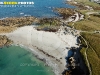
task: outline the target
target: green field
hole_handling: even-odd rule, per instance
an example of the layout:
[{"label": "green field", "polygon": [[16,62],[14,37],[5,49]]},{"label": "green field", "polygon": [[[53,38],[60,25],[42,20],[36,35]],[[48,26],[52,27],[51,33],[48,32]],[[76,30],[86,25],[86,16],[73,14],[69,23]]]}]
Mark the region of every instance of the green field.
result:
[{"label": "green field", "polygon": [[[81,34],[85,39],[88,43],[87,55],[88,61],[89,61],[92,72],[92,75],[99,75],[100,73],[100,45],[99,47],[100,43],[100,34],[96,34],[86,33],[81,33]],[[85,45],[82,49],[81,52],[83,56],[86,63],[87,64],[85,57],[86,59],[85,54],[86,47],[85,46],[87,45],[83,42],[81,42]]]},{"label": "green field", "polygon": [[[100,18],[96,16],[90,15],[90,17],[89,18],[85,18],[85,19],[74,23],[74,25],[75,29],[80,30],[87,31],[91,31],[100,30]],[[70,23],[69,26],[72,26],[72,23]]]},{"label": "green field", "polygon": [[[81,30],[81,37],[82,35],[81,40],[83,48],[81,49],[81,53],[86,64],[87,64],[88,68],[89,68],[90,65],[91,72],[92,70],[91,74],[94,75],[99,75],[100,73],[100,33],[95,33],[95,31],[100,31],[100,14],[100,10],[98,10],[98,6],[100,9],[100,5],[89,1],[90,0],[74,0],[86,6],[87,5],[88,5],[92,7],[93,7],[94,10],[83,10],[85,9],[81,10],[83,9],[79,10],[78,9],[76,10],[85,16],[84,19],[85,20],[81,20],[74,23],[74,28],[78,30]],[[92,15],[85,14],[89,12],[99,12],[98,14],[90,14]],[[73,27],[73,22],[72,22],[67,26]],[[89,66],[88,64],[86,58],[85,52],[86,52],[88,61],[89,63]],[[85,38],[85,42],[84,40]]]}]

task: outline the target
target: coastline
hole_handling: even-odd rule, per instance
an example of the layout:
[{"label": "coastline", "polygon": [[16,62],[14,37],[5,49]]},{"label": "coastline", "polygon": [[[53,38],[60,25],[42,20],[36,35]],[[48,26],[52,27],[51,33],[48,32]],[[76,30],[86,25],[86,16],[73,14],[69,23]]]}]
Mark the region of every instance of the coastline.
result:
[{"label": "coastline", "polygon": [[[5,34],[7,35],[9,39],[13,40],[16,45],[18,44],[19,46],[22,45],[25,47],[29,48],[37,58],[45,62],[48,66],[52,67],[53,71],[56,75],[61,75],[61,74],[66,68],[65,66],[67,65],[65,57],[66,58],[68,56],[68,52],[72,46],[73,47],[79,47],[75,44],[78,44],[76,43],[77,41],[77,37],[74,39],[72,38],[76,37],[70,33],[72,32],[69,33],[68,31],[69,34],[67,34],[66,35],[69,35],[67,36],[66,37],[65,39],[65,36],[62,36],[66,34],[64,32],[63,34],[64,31],[62,26],[61,28],[63,29],[60,30],[56,33],[41,31],[37,31],[39,32],[34,33],[34,27],[29,26],[28,27],[27,25],[25,29],[19,30],[20,28],[24,28],[26,26],[23,27],[21,27],[16,30],[12,32],[11,31],[11,35],[10,33]],[[79,19],[80,18],[76,18],[76,20],[73,21],[75,21],[78,21]],[[29,27],[30,31],[29,29],[28,32],[26,32],[28,28]],[[51,39],[48,37],[53,37],[51,36],[55,37]],[[47,51],[49,50],[55,50],[53,51]],[[79,13],[76,13],[76,17],[78,14]],[[20,34],[20,30],[21,31],[22,34]],[[18,33],[15,32],[18,30]],[[46,34],[46,38],[45,40],[45,36]],[[35,37],[35,41],[34,39],[33,37]],[[72,22],[73,20],[71,19]],[[34,34],[31,33],[33,32]],[[40,32],[39,34],[37,33]],[[53,42],[50,41],[52,40]],[[58,47],[61,46],[63,47]],[[74,40],[74,44],[73,42]],[[69,49],[67,49],[68,47]],[[49,33],[51,34],[48,34]],[[29,35],[26,35],[27,34]],[[34,36],[35,35],[37,36]],[[66,39],[67,38],[67,41]],[[18,40],[15,40],[16,39]],[[68,43],[69,42],[71,43]],[[49,47],[50,46],[52,47]]]},{"label": "coastline", "polygon": [[[21,27],[14,31],[15,32],[9,33],[5,33],[5,34],[9,39],[13,40],[14,44],[20,44],[24,45],[24,46],[29,48],[37,57],[38,58],[43,61],[47,63],[48,65],[48,66],[52,67],[53,70],[56,75],[61,75],[61,73],[66,69],[65,65],[66,67],[66,61],[65,57],[66,57],[69,50],[65,48],[67,47],[71,48],[72,47],[79,47],[75,44],[77,44],[77,37],[76,37],[71,34],[69,34],[65,35],[63,32],[63,30],[58,31],[60,32],[55,33],[51,32],[39,31],[35,30],[33,26],[23,26],[25,27]],[[73,43],[71,41],[72,39]],[[51,48],[50,46],[51,44]],[[23,32],[24,31],[26,32]]]},{"label": "coastline", "polygon": [[[26,47],[31,50],[34,55],[39,59],[42,61],[43,61],[48,65],[46,66],[50,66],[53,70],[53,72],[57,75],[62,75],[62,74],[64,70],[68,70],[67,65],[68,64],[66,58],[66,57],[71,56],[69,51],[70,51],[72,47],[77,48],[78,48],[80,47],[76,44],[80,44],[76,41],[78,40],[78,36],[79,32],[77,30],[73,29],[69,28],[71,27],[63,26],[61,25],[59,30],[57,32],[53,32],[39,31],[35,29],[35,25],[30,25],[32,26],[25,26],[18,28],[14,31],[12,31],[11,33],[7,33],[3,34],[6,35],[9,39],[13,40],[14,44],[16,45],[18,44],[19,46],[22,45],[25,47]],[[77,13],[75,13],[74,16],[75,18],[74,19],[70,17],[66,20],[61,19],[61,22],[67,24],[65,23],[71,22],[75,22],[79,20],[80,20],[79,14]]]},{"label": "coastline", "polygon": [[[6,35],[11,39],[14,41],[14,45],[16,45],[27,48],[30,51],[40,60],[46,63],[47,65],[45,66],[49,66],[52,67],[53,71],[56,75],[61,75],[61,74],[66,68],[65,66],[67,65],[65,57],[67,57],[67,54],[71,47],[75,47],[76,49],[76,46],[74,45],[70,45],[68,44],[73,43],[73,41],[69,41],[74,37],[76,36],[76,39],[78,39],[77,35],[75,35],[73,35],[73,32],[76,33],[75,31],[78,31],[78,35],[81,31],[75,30],[74,27],[76,28],[74,24],[78,21],[83,20],[85,19],[85,15],[81,15],[84,14],[78,11],[76,11],[72,16],[68,16],[70,17],[66,20],[62,20],[61,18],[62,23],[66,24],[72,22],[74,23],[72,24],[71,24],[73,31],[72,33],[70,30],[65,32],[64,28],[62,25],[60,28],[58,31],[59,32],[52,32],[38,31],[33,29],[35,29],[34,26],[26,26],[17,28],[16,30],[10,33],[4,33],[4,35]],[[75,50],[77,53],[77,54],[76,56],[75,54],[76,60],[78,55],[79,58],[80,56],[80,61],[83,63],[79,64],[83,66],[85,65],[81,64],[86,62],[81,60],[84,58],[81,58],[82,56],[80,52],[81,48],[80,50]],[[79,44],[78,49],[79,49],[79,45],[81,47],[79,43],[75,43],[76,40],[74,38],[74,42],[75,44]],[[89,6],[88,10],[92,10],[91,6],[90,8]],[[89,15],[91,14],[87,13],[85,14]],[[66,35],[67,39],[66,41],[65,35]],[[49,51],[49,50],[53,50],[54,51]],[[68,38],[73,37],[70,39]],[[88,9],[86,8],[85,8],[83,9]],[[95,12],[91,13],[94,14],[94,13]],[[18,31],[18,33],[15,32]],[[63,46],[61,47],[58,46]],[[72,36],[70,36],[71,34]],[[74,18],[76,19],[73,19]],[[26,29],[23,29],[24,28]],[[53,37],[55,38],[52,38]],[[16,39],[18,40],[15,40]],[[71,43],[68,43],[69,42]]]}]

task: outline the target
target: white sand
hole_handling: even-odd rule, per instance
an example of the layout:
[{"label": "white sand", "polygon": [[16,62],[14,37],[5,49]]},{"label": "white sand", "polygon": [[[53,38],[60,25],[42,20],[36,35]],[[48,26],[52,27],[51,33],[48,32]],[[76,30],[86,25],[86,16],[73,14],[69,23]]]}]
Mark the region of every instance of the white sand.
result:
[{"label": "white sand", "polygon": [[[77,37],[76,37],[71,34],[69,34],[65,35],[63,32],[63,30],[60,30],[59,33],[47,32],[43,31],[39,31],[35,30],[36,29],[32,26],[23,26],[25,27],[21,27],[16,30],[15,31],[11,33],[7,33],[6,35],[12,40],[14,41],[14,44],[21,44],[31,49],[34,54],[37,55],[38,55],[39,58],[43,58],[46,59],[46,63],[50,64],[48,65],[51,66],[56,74],[57,75],[62,75],[60,74],[64,71],[66,63],[65,57],[68,55],[68,51],[70,51],[65,48],[68,47],[78,47],[76,46],[77,42]],[[42,52],[37,49],[40,49],[52,56],[56,57],[55,58],[49,57]],[[58,60],[59,58],[60,62],[56,61],[57,58]],[[60,59],[61,58],[63,59]]]}]

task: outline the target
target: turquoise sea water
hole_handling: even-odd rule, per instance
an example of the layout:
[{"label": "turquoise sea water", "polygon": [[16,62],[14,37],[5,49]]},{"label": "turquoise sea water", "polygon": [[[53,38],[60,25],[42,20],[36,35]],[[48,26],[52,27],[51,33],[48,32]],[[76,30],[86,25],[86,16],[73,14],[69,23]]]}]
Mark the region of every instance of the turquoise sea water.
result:
[{"label": "turquoise sea water", "polygon": [[52,71],[50,67],[45,66],[45,63],[39,60],[35,57],[34,57],[33,53],[32,53],[25,49],[17,46],[10,46],[9,48],[5,47],[1,49],[0,50],[0,75],[54,75],[54,73]]},{"label": "turquoise sea water", "polygon": [[[38,17],[48,17],[57,16],[59,15],[55,12],[53,12],[53,8],[62,7],[73,8],[75,7],[68,4],[65,4],[65,1],[67,0],[0,0],[0,2],[5,1],[11,1],[24,2],[22,1],[27,2],[33,1],[34,3],[33,7],[0,7],[0,18],[10,17],[23,16],[28,15]],[[24,14],[19,14],[22,13]]]}]

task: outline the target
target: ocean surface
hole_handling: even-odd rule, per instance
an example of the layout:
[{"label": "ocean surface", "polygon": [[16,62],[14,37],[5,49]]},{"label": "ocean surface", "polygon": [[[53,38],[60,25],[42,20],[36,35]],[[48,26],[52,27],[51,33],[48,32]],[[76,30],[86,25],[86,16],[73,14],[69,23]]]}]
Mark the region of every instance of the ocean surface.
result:
[{"label": "ocean surface", "polygon": [[35,57],[34,57],[33,53],[29,52],[29,50],[27,50],[18,46],[10,46],[9,48],[5,47],[1,49],[0,50],[0,75],[54,75],[54,74],[51,69],[50,67],[45,66],[45,63],[41,61]]},{"label": "ocean surface", "polygon": [[4,7],[5,6],[0,7],[0,18],[13,17],[24,16],[28,16],[43,17],[49,17],[58,16],[57,12],[55,12],[54,13],[53,8],[62,7],[73,8],[75,7],[68,4],[65,4],[66,0],[4,0],[0,0],[0,2],[5,1],[10,1],[25,2],[32,2],[33,1],[34,3],[35,4],[31,7],[29,6],[25,7],[21,6],[23,7],[8,7],[11,5]]}]

